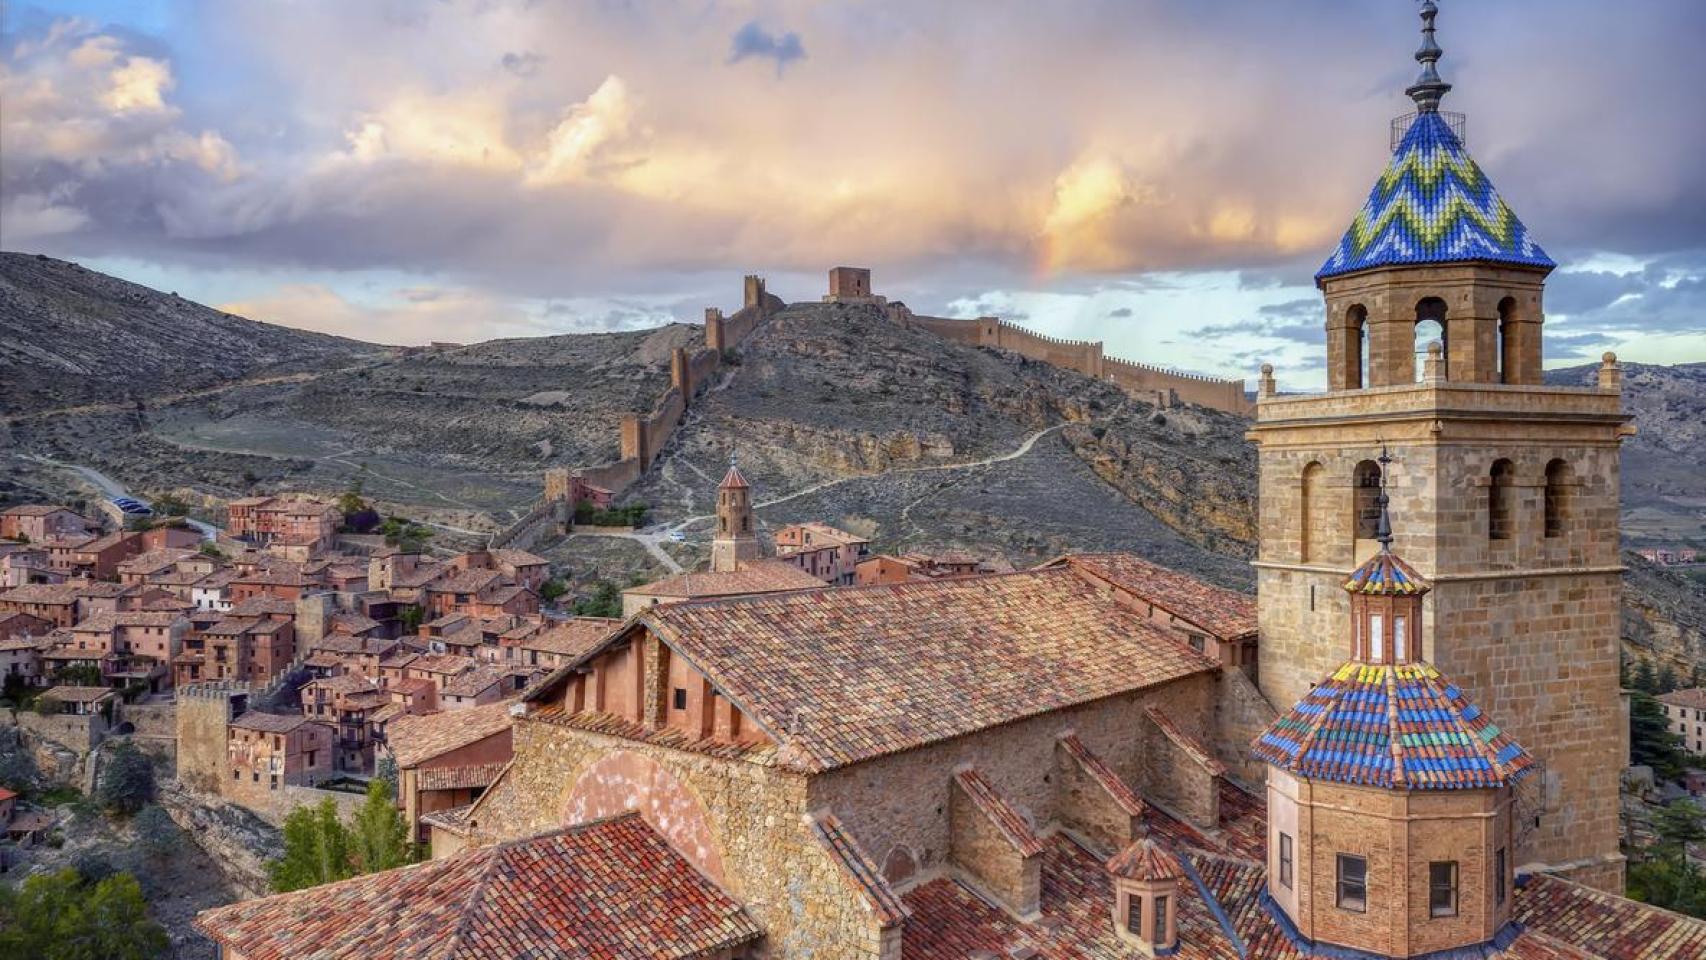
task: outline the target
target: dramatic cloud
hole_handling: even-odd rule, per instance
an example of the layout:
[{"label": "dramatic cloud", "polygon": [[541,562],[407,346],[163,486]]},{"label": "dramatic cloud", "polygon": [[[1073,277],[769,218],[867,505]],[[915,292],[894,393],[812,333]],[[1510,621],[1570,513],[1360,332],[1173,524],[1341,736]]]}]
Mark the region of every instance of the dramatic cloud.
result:
[{"label": "dramatic cloud", "polygon": [[[624,3],[449,0],[428,4],[297,0],[286,15],[265,0],[187,0],[154,20],[101,24],[20,10],[0,39],[0,229],[4,245],[80,258],[144,260],[176,273],[175,287],[193,295],[197,273],[220,268],[274,277],[235,299],[258,302],[283,284],[314,285],[369,310],[346,277],[402,272],[503,305],[552,330],[560,318],[526,306],[572,298],[682,297],[732,289],[731,277],[757,269],[786,297],[815,297],[831,263],[870,264],[882,290],[926,311],[1007,304],[1053,335],[1093,336],[1193,369],[1254,369],[1246,354],[1268,348],[1307,378],[1313,321],[1262,313],[1277,302],[1315,298],[1309,278],[1360,204],[1386,157],[1387,120],[1405,109],[1417,28],[1412,5],[1300,1],[1087,0],[1075,4],[911,2]],[[1556,0],[1538,22],[1530,3],[1449,6],[1441,22],[1452,108],[1468,112],[1470,147],[1536,236],[1566,267],[1553,281],[1560,345],[1631,341],[1641,315],[1706,353],[1692,292],[1706,238],[1706,125],[1696,121],[1706,3],[1651,0],[1637,10],[1586,0]],[[349,311],[296,289],[293,300],[356,323]],[[1200,327],[1242,329],[1222,340],[1192,337]],[[510,314],[475,311],[509,330]]]},{"label": "dramatic cloud", "polygon": [[802,41],[797,33],[773,34],[766,30],[756,21],[749,21],[736,32],[732,39],[729,63],[736,63],[749,58],[773,59],[779,76],[788,63],[802,59],[806,56]]}]

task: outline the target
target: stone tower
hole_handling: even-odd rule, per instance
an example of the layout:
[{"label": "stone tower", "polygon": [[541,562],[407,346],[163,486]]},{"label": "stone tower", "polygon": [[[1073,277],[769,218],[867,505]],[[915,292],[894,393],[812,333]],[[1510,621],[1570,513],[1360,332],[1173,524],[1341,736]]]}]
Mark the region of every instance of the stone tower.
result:
[{"label": "stone tower", "polygon": [[732,460],[729,469],[718,488],[716,512],[717,526],[712,546],[711,570],[715,572],[735,571],[742,563],[759,558],[760,551],[753,525],[751,497],[751,488]]},{"label": "stone tower", "polygon": [[[1536,755],[1541,770],[1519,794],[1516,848],[1520,864],[1548,864],[1605,889],[1620,890],[1618,778],[1627,761],[1617,675],[1621,580],[1618,539],[1619,443],[1626,429],[1615,358],[1608,354],[1596,389],[1548,387],[1541,379],[1542,292],[1552,263],[1467,153],[1453,120],[1438,109],[1450,86],[1438,77],[1433,2],[1423,3],[1422,77],[1408,91],[1418,108],[1367,202],[1317,277],[1327,305],[1329,390],[1318,396],[1279,396],[1265,372],[1252,437],[1260,448],[1260,685],[1276,706],[1297,702],[1339,657],[1351,619],[1342,583],[1355,566],[1377,553],[1378,493],[1384,480],[1401,519],[1394,533],[1400,550],[1434,585],[1420,616],[1419,654],[1461,682]],[[1397,460],[1386,470],[1376,458],[1389,444]]]}]

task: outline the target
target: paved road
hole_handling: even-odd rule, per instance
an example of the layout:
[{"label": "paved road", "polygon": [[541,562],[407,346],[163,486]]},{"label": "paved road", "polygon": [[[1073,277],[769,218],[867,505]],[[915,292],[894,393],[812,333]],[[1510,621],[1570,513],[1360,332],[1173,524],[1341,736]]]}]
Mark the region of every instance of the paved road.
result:
[{"label": "paved road", "polygon": [[[110,499],[132,496],[123,485],[104,474],[89,467],[53,460],[45,457],[30,455],[30,459],[74,472],[101,491],[102,495]],[[201,534],[204,539],[212,540],[218,536],[218,528],[205,522],[185,517],[186,523]]]}]

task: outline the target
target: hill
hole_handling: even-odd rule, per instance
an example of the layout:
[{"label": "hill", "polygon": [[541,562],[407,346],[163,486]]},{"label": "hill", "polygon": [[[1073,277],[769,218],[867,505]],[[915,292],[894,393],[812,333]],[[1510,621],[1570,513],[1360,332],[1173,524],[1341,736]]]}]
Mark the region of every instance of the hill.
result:
[{"label": "hill", "polygon": [[[703,344],[703,328],[679,324],[635,332],[559,336],[422,349],[383,348],[250,322],[58,261],[8,254],[0,262],[8,443],[0,444],[0,500],[74,498],[84,485],[78,475],[34,457],[92,468],[147,496],[173,489],[204,501],[214,517],[221,500],[255,491],[341,491],[357,476],[384,506],[440,525],[441,539],[474,543],[529,507],[547,466],[585,466],[615,457],[622,413],[647,410],[668,384],[670,351]],[[732,455],[755,484],[762,526],[820,518],[871,534],[879,550],[964,549],[1025,565],[1067,550],[1129,550],[1233,587],[1250,588],[1255,520],[1255,457],[1240,417],[1188,405],[1161,410],[1100,381],[1003,351],[959,344],[889,322],[872,307],[800,302],[754,330],[627,498],[650,503],[657,519],[685,523],[688,543],[667,545],[673,564],[692,565],[705,555],[714,485]],[[1684,537],[1684,523],[1700,523],[1701,365],[1657,367],[1626,366],[1626,403],[1642,432],[1625,446],[1626,523],[1633,540]],[[1633,571],[1625,634],[1631,651],[1684,663],[1698,659],[1706,603],[1698,584],[1644,568]],[[576,582],[656,576],[668,571],[657,555],[636,540],[577,536],[547,549]],[[1549,373],[1552,383],[1588,382],[1593,367]]]},{"label": "hill", "polygon": [[371,344],[247,320],[63,261],[39,255],[0,252],[0,409],[10,416],[78,405],[130,402],[198,390],[265,372],[282,375],[375,353]]},{"label": "hill", "polygon": [[[1633,417],[1638,434],[1623,444],[1623,530],[1625,539],[1635,545],[1668,544],[1684,541],[1706,544],[1706,449],[1706,362],[1666,366],[1624,363],[1624,407]],[[1547,383],[1584,387],[1595,383],[1597,364],[1547,371]]]}]

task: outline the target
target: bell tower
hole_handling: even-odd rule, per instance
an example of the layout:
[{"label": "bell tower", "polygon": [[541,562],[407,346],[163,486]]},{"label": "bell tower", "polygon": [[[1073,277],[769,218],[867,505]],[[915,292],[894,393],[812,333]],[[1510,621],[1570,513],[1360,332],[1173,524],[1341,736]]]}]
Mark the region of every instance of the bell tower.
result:
[{"label": "bell tower", "polygon": [[[1338,659],[1353,623],[1344,578],[1381,550],[1379,497],[1383,483],[1402,522],[1390,535],[1433,588],[1422,602],[1416,653],[1461,682],[1536,755],[1538,771],[1517,799],[1516,850],[1519,864],[1564,869],[1575,879],[1620,892],[1618,780],[1627,759],[1617,675],[1621,582],[1619,551],[1619,444],[1626,432],[1616,360],[1607,353],[1596,389],[1549,387],[1542,380],[1543,291],[1553,264],[1467,152],[1460,118],[1439,110],[1451,86],[1439,76],[1435,2],[1424,0],[1420,78],[1407,90],[1416,111],[1394,125],[1403,132],[1367,201],[1316,277],[1326,303],[1328,390],[1318,395],[1280,395],[1264,369],[1254,430],[1260,465],[1259,619],[1261,687],[1276,706],[1298,702]],[[1381,464],[1382,445],[1389,445],[1396,462]]]},{"label": "bell tower", "polygon": [[731,572],[740,568],[740,564],[760,558],[760,546],[753,527],[751,488],[731,457],[730,467],[718,488],[716,510],[717,526],[713,540],[710,566],[713,572]]}]

